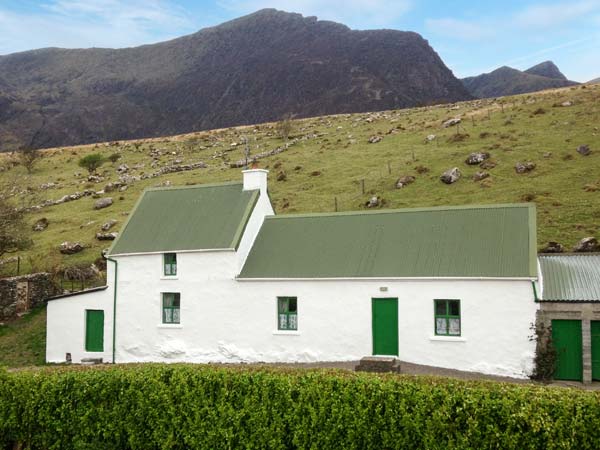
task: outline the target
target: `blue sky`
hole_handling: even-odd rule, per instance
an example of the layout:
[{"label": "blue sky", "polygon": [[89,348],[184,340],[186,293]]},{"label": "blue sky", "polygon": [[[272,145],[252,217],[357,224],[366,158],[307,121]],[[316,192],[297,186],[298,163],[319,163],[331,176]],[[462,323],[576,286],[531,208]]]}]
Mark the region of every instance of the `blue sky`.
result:
[{"label": "blue sky", "polygon": [[552,59],[571,80],[584,81],[600,76],[600,0],[502,1],[344,0],[291,0],[285,1],[249,0],[0,0],[0,54],[51,46],[74,48],[83,47],[124,47],[156,42],[190,33],[266,7],[271,7],[344,23],[355,29],[390,28],[415,31],[423,35],[457,76],[462,77],[490,71],[502,65],[523,69],[547,59]]}]

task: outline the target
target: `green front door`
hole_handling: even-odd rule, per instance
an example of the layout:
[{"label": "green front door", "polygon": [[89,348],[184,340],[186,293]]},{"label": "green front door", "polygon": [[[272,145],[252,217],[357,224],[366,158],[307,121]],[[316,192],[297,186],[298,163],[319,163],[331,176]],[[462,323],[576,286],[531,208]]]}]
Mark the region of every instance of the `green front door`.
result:
[{"label": "green front door", "polygon": [[592,365],[592,380],[600,380],[600,321],[591,321],[591,343]]},{"label": "green front door", "polygon": [[100,352],[104,351],[103,341],[104,341],[104,310],[86,310],[85,348],[85,350],[89,352]]},{"label": "green front door", "polygon": [[373,345],[373,355],[393,355],[398,356],[398,302],[397,298],[372,298],[372,323]]},{"label": "green front door", "polygon": [[552,340],[557,353],[556,365],[554,378],[560,380],[576,380],[581,381],[583,372],[582,361],[582,331],[581,320],[552,320]]}]

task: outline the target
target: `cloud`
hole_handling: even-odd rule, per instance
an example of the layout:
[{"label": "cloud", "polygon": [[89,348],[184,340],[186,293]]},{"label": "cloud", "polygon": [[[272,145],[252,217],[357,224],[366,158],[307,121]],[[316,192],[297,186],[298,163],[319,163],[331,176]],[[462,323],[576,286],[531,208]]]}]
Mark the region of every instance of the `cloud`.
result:
[{"label": "cloud", "polygon": [[428,32],[450,38],[454,38],[469,41],[479,40],[491,37],[495,35],[494,31],[495,27],[486,26],[482,21],[475,22],[452,18],[442,18],[438,19],[425,19],[425,27]]},{"label": "cloud", "polygon": [[165,40],[195,29],[183,9],[166,0],[52,0],[45,3],[41,11],[36,13],[21,13],[0,7],[0,54],[50,46],[70,48],[83,47],[127,47]]},{"label": "cloud", "polygon": [[579,19],[595,12],[600,12],[600,0],[585,0],[583,1],[568,2],[549,4],[543,4],[533,5],[524,9],[516,14],[514,18],[514,23],[524,27],[548,27],[566,23]]},{"label": "cloud", "polygon": [[320,19],[337,21],[359,29],[393,26],[399,18],[412,9],[412,0],[330,0],[326,1],[320,0],[283,0],[279,1],[267,0],[219,0],[218,5],[222,8],[238,14],[247,14],[263,8],[274,8],[290,12],[296,12],[308,16],[316,16]]}]

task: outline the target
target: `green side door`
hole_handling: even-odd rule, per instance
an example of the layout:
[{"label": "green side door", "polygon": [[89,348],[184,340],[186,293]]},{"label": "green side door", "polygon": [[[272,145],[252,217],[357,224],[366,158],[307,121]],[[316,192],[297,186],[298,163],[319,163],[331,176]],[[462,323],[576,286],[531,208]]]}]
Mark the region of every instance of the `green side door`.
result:
[{"label": "green side door", "polygon": [[89,352],[100,352],[104,351],[104,310],[86,310],[85,348],[85,350]]},{"label": "green side door", "polygon": [[592,365],[592,380],[600,380],[600,321],[591,321],[591,343]]},{"label": "green side door", "polygon": [[372,298],[372,321],[373,355],[391,355],[398,356],[398,302],[397,298]]},{"label": "green side door", "polygon": [[552,340],[557,353],[556,365],[554,378],[558,380],[576,380],[581,381],[583,372],[582,353],[582,329],[581,320],[552,320]]}]

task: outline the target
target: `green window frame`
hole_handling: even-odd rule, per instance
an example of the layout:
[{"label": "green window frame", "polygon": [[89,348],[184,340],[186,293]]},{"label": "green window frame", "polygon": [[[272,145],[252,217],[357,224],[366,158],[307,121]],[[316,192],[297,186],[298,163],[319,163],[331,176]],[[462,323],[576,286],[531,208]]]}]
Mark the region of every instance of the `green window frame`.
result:
[{"label": "green window frame", "polygon": [[177,276],[177,253],[165,253],[163,256],[163,264],[164,268],[163,272],[165,276]]},{"label": "green window frame", "polygon": [[456,299],[434,299],[434,330],[436,336],[461,336],[461,311],[460,300]]},{"label": "green window frame", "polygon": [[162,324],[180,324],[180,293],[162,293]]},{"label": "green window frame", "polygon": [[278,325],[278,330],[289,331],[296,331],[298,328],[297,305],[297,297],[277,297],[278,311],[277,321]]}]

